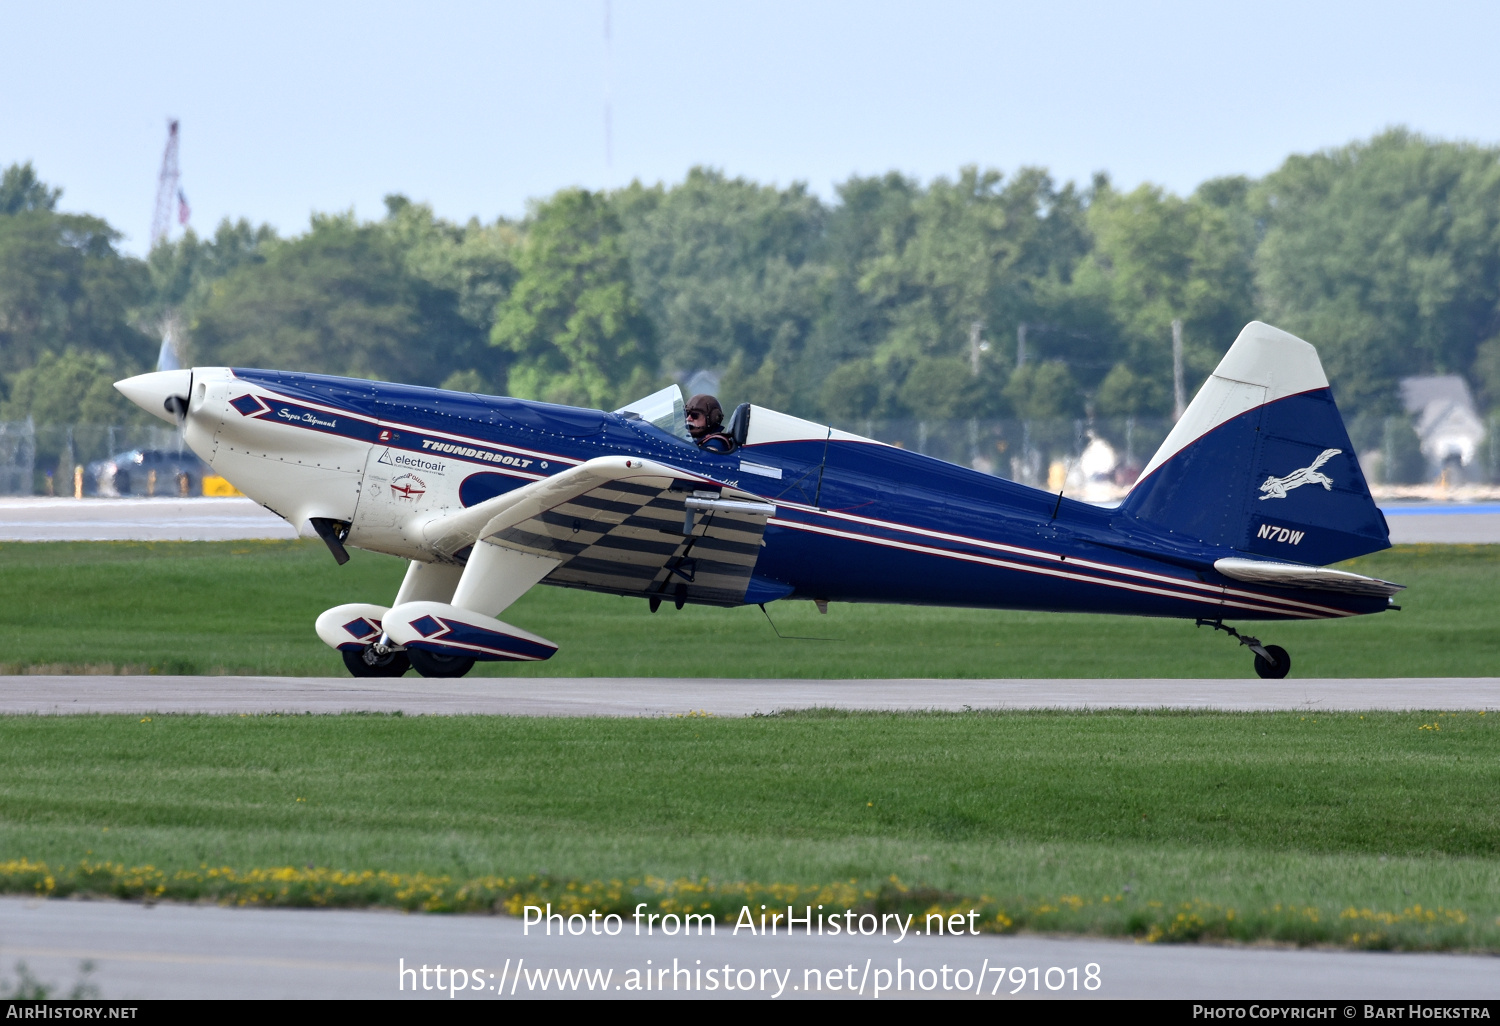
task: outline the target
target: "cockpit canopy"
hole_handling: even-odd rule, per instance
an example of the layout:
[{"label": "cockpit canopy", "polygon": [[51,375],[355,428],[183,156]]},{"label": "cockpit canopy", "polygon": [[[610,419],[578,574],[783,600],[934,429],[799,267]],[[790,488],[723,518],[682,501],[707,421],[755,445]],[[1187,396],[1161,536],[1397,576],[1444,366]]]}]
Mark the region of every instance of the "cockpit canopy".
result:
[{"label": "cockpit canopy", "polygon": [[629,419],[638,419],[649,423],[680,440],[690,442],[685,416],[685,403],[680,387],[673,384],[616,410],[613,412]]}]

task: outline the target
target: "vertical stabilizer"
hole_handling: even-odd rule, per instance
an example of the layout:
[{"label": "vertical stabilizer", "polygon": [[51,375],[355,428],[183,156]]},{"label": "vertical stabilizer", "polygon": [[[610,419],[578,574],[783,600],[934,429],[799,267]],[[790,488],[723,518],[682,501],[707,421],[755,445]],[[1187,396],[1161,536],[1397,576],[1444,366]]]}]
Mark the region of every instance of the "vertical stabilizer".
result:
[{"label": "vertical stabilizer", "polygon": [[1191,402],[1120,508],[1123,515],[1199,542],[1275,559],[1321,565],[1389,547],[1386,524],[1368,489],[1314,347],[1299,338],[1260,322],[1249,323]]}]

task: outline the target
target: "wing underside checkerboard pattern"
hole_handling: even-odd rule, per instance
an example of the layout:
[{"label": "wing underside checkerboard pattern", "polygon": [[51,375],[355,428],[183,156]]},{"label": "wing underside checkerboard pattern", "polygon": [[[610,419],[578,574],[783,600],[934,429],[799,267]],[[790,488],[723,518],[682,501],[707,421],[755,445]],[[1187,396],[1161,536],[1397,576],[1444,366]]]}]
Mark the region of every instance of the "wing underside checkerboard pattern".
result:
[{"label": "wing underside checkerboard pattern", "polygon": [[588,491],[525,521],[487,536],[486,540],[531,553],[564,560],[543,582],[610,593],[716,605],[734,605],[743,603],[768,518],[763,514],[715,511],[698,514],[691,536],[683,534],[686,493],[650,483],[616,480]]}]

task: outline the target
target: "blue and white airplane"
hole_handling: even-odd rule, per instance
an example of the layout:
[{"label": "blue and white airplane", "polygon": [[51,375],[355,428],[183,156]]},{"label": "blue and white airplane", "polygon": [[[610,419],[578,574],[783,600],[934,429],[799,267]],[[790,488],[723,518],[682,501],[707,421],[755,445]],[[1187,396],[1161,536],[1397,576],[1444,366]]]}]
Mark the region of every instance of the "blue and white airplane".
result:
[{"label": "blue and white airplane", "polygon": [[787,599],[956,606],[1177,617],[1225,630],[1253,651],[1260,676],[1284,678],[1291,664],[1284,649],[1235,632],[1224,620],[1319,619],[1382,612],[1402,586],[1325,565],[1390,546],[1387,527],[1369,492],[1315,349],[1288,333],[1255,321],[1243,330],[1117,509],[1103,509],[757,406],[740,404],[724,428],[738,446],[727,455],[700,449],[685,431],[682,396],[674,386],[613,413],[507,398],[302,373],[213,367],[157,371],[117,382],[116,388],[143,408],[181,426],[188,445],[243,492],[303,531],[318,534],[341,564],[349,545],[411,561],[392,604],[350,603],[323,612],[315,628],[356,676],[462,676],[479,660],[543,660],[557,650],[547,639],[497,618],[538,582],[665,602],[731,606]]}]

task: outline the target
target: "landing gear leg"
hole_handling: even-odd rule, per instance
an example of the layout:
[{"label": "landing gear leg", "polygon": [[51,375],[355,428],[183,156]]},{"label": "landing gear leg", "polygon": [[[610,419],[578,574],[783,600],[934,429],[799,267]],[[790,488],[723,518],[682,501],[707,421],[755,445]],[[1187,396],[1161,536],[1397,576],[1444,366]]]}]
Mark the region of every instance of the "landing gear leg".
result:
[{"label": "landing gear leg", "polygon": [[1262,679],[1284,679],[1288,674],[1291,663],[1290,657],[1284,648],[1274,645],[1263,645],[1257,638],[1241,634],[1235,629],[1215,620],[1197,619],[1196,626],[1209,626],[1216,630],[1222,630],[1238,640],[1240,644],[1250,648],[1255,655],[1254,666],[1256,672]]}]

